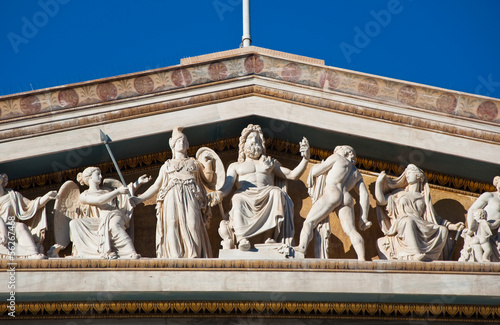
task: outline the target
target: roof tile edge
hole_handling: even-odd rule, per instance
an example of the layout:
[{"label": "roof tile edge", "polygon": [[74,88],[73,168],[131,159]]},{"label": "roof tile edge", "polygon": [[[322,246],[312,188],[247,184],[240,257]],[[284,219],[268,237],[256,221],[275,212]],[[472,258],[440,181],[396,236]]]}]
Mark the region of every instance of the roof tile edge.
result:
[{"label": "roof tile edge", "polygon": [[309,64],[325,66],[324,60],[307,57],[288,53],[264,48],[253,46],[246,47],[218,52],[197,56],[181,59],[180,64],[183,65],[195,64],[210,61],[232,57],[239,55],[251,53],[255,53],[294,61]]}]

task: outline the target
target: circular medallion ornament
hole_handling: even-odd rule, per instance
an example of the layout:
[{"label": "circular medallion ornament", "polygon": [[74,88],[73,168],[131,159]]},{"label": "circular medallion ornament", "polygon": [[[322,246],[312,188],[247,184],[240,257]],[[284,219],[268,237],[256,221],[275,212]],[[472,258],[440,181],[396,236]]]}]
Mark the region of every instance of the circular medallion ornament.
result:
[{"label": "circular medallion ornament", "polygon": [[336,89],[339,85],[340,81],[340,78],[336,72],[332,71],[324,71],[320,77],[319,81],[321,88],[324,88],[326,83],[328,82],[328,89],[332,90]]},{"label": "circular medallion ornament", "polygon": [[191,75],[189,71],[185,69],[176,69],[172,74],[171,78],[173,83],[178,87],[186,87],[190,85],[192,81],[192,79]]},{"label": "circular medallion ornament", "polygon": [[254,73],[258,74],[262,71],[264,66],[264,62],[262,58],[258,55],[255,54],[250,56],[245,59],[244,64],[245,68],[248,73]]},{"label": "circular medallion ornament", "polygon": [[41,110],[41,104],[39,100],[36,96],[32,95],[32,96],[25,97],[20,100],[20,106],[21,110],[25,115],[29,115],[39,113]]},{"label": "circular medallion ornament", "polygon": [[296,82],[300,79],[302,71],[299,65],[295,63],[289,63],[283,67],[281,74],[283,80],[292,82]]},{"label": "circular medallion ornament", "polygon": [[116,87],[113,83],[109,82],[107,83],[99,84],[97,87],[97,93],[99,98],[103,101],[107,101],[112,100],[117,98],[117,89]]},{"label": "circular medallion ornament", "polygon": [[372,78],[365,78],[359,83],[358,87],[358,91],[361,95],[370,97],[374,97],[378,94],[379,88],[378,84],[376,80]]},{"label": "circular medallion ornament", "polygon": [[398,91],[397,98],[400,103],[410,105],[414,105],[417,100],[418,96],[418,95],[417,91],[415,87],[409,85],[405,85]]},{"label": "circular medallion ornament", "polygon": [[134,80],[134,87],[139,94],[146,94],[152,92],[154,88],[154,83],[150,76],[143,76],[139,77]]},{"label": "circular medallion ornament", "polygon": [[477,114],[479,118],[484,120],[491,121],[495,120],[498,114],[498,109],[494,102],[490,101],[485,101],[479,105],[477,110]]},{"label": "circular medallion ornament", "polygon": [[67,89],[59,92],[58,97],[59,102],[62,107],[66,108],[75,107],[78,105],[79,101],[79,97],[77,93],[74,89]]},{"label": "circular medallion ornament", "polygon": [[451,113],[455,111],[457,104],[457,99],[454,95],[446,93],[444,93],[437,99],[436,104],[437,110],[442,112]]},{"label": "circular medallion ornament", "polygon": [[226,79],[228,74],[227,68],[225,64],[221,62],[216,62],[211,64],[210,64],[208,68],[208,73],[211,79],[215,81]]}]

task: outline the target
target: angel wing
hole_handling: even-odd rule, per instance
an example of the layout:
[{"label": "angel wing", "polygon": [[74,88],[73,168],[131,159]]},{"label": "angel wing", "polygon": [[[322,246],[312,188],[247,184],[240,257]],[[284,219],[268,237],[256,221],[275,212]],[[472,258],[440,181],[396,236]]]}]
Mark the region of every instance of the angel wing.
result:
[{"label": "angel wing", "polygon": [[[64,248],[70,243],[69,228],[69,222],[73,219],[78,218],[80,214],[79,207],[79,202],[80,190],[77,184],[72,181],[66,181],[61,187],[58,192],[54,207],[54,229],[55,245],[59,246],[57,250]],[[57,252],[55,252],[56,256]]]},{"label": "angel wing", "polygon": [[226,175],[225,171],[224,166],[219,156],[211,149],[207,147],[201,147],[197,152],[195,156],[199,163],[204,164],[204,156],[209,155],[214,159],[215,163],[214,177],[210,183],[204,183],[210,190],[219,190],[223,185],[225,181]]}]

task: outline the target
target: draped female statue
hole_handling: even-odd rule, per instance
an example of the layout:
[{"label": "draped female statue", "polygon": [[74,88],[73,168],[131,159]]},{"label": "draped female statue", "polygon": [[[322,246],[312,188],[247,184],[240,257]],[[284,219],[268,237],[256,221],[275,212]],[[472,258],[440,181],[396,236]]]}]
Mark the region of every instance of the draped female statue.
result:
[{"label": "draped female statue", "polygon": [[[216,154],[211,149],[203,147],[198,150],[195,158],[188,156],[187,152],[189,145],[187,138],[182,132],[182,128],[176,127],[173,131],[169,143],[172,150],[172,158],[165,161],[154,184],[142,194],[132,199],[135,205],[156,195],[156,214],[157,218],[156,237],[156,255],[160,258],[200,258],[212,256],[207,230],[210,219],[210,210],[204,185],[212,184],[217,181],[223,181],[225,175],[222,163]],[[213,173],[217,174],[216,168],[222,173],[218,179]]]},{"label": "draped female statue", "polygon": [[451,253],[447,247],[449,230],[458,231],[465,225],[461,222],[453,224],[437,215],[432,204],[428,182],[424,172],[411,163],[397,179],[388,179],[385,172],[380,173],[375,186],[375,196],[377,203],[377,215],[381,229],[385,236],[377,240],[377,248],[381,259],[415,260],[428,261],[448,258]]},{"label": "draped female statue", "polygon": [[0,257],[4,258],[10,255],[14,252],[16,257],[21,257],[37,259],[41,259],[45,258],[42,245],[47,227],[47,223],[45,210],[45,206],[49,200],[56,198],[56,191],[51,191],[40,197],[30,200],[24,197],[18,192],[4,187],[8,184],[8,178],[6,174],[0,174]]}]

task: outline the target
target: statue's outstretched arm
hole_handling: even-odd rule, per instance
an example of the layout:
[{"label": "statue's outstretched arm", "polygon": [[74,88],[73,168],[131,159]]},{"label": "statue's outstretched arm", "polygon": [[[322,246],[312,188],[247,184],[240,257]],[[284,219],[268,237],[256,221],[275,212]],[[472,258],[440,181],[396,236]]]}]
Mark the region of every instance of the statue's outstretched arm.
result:
[{"label": "statue's outstretched arm", "polygon": [[387,182],[387,176],[384,170],[379,175],[376,181],[375,186],[375,198],[377,202],[377,204],[385,206],[386,204],[387,206],[387,202],[389,195],[384,194],[384,188]]},{"label": "statue's outstretched arm", "polygon": [[152,177],[147,175],[148,174],[143,174],[145,175],[141,175],[134,183],[133,182],[129,188],[131,195],[135,195],[134,194],[140,186],[149,182],[150,180],[151,182]]},{"label": "statue's outstretched arm", "polygon": [[114,190],[98,196],[88,195],[85,192],[80,195],[80,202],[84,204],[87,204],[97,206],[104,204],[121,194],[127,194],[129,190],[127,186],[123,186]]},{"label": "statue's outstretched arm", "polygon": [[302,175],[306,169],[310,158],[310,148],[308,140],[304,137],[302,141],[299,143],[301,156],[303,157],[301,161],[298,166],[291,170],[287,168],[283,167],[278,163],[275,165],[274,172],[278,177],[286,178],[290,180],[298,180]]},{"label": "statue's outstretched arm", "polygon": [[40,201],[40,205],[43,206],[45,206],[50,200],[55,199],[56,199],[57,193],[57,191],[53,190],[55,191],[50,191],[43,196],[42,197]]},{"label": "statue's outstretched arm", "polygon": [[[161,186],[162,180],[162,176],[160,173],[157,178],[153,184],[143,193],[137,197],[133,197],[130,199],[133,206],[134,206],[144,201],[149,199],[158,192]],[[160,172],[161,173],[162,169]]]}]

